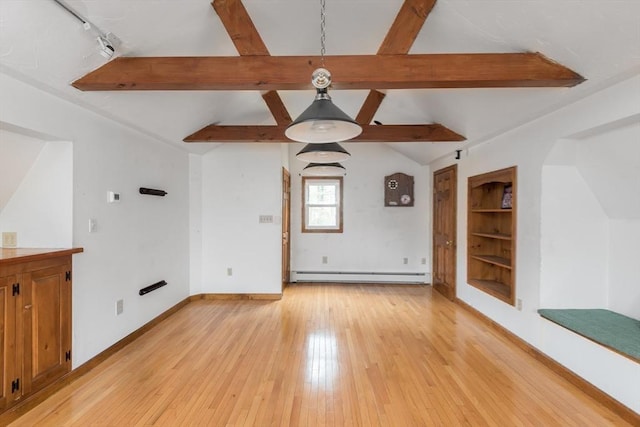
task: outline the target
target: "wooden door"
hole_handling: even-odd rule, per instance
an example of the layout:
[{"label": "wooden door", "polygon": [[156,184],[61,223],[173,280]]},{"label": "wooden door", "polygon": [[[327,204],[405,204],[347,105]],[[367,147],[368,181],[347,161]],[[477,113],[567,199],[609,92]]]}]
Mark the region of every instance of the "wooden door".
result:
[{"label": "wooden door", "polygon": [[282,172],[282,187],[283,191],[282,198],[282,289],[284,289],[290,281],[290,204],[291,180],[289,172],[283,168]]},{"label": "wooden door", "polygon": [[433,285],[436,290],[452,301],[456,295],[456,224],[457,206],[456,202],[457,190],[457,165],[454,165],[434,172],[433,223]]},{"label": "wooden door", "polygon": [[18,357],[15,338],[16,334],[16,307],[18,303],[18,295],[14,296],[13,287],[19,283],[18,277],[14,275],[6,277],[0,277],[0,361],[2,368],[0,371],[0,409],[7,408],[15,400],[21,396],[21,389],[19,381],[18,383],[19,376],[18,361]]},{"label": "wooden door", "polygon": [[68,256],[68,261],[52,267],[25,273],[23,277],[23,285],[24,291],[23,298],[24,308],[23,312],[24,332],[24,386],[23,393],[27,393],[34,389],[39,389],[63,375],[71,369],[71,260]]}]

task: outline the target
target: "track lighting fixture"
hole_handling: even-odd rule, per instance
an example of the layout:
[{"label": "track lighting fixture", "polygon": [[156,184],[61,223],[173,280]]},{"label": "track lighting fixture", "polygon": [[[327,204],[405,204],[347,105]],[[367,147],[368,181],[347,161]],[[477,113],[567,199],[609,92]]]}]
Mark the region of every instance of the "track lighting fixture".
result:
[{"label": "track lighting fixture", "polygon": [[97,40],[99,45],[100,50],[99,52],[104,58],[108,59],[108,60],[112,58],[115,52],[115,49],[109,40],[104,36],[98,36]]},{"label": "track lighting fixture", "polygon": [[120,43],[120,41],[113,33],[107,32],[106,33],[100,29],[77,12],[60,0],[52,0],[82,23],[84,29],[87,31],[91,30],[97,34],[97,41],[100,55],[109,60],[114,56],[117,47]]}]

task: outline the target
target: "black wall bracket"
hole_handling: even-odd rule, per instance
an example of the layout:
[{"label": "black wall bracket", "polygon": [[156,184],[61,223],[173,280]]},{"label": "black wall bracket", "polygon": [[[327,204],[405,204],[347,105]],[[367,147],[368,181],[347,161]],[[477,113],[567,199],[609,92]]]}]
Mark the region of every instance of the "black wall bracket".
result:
[{"label": "black wall bracket", "polygon": [[140,194],[151,195],[158,196],[162,196],[162,197],[169,193],[163,190],[152,189],[141,187],[139,189]]},{"label": "black wall bracket", "polygon": [[146,294],[166,285],[168,285],[166,281],[163,280],[146,287],[139,290],[139,295],[141,296]]}]

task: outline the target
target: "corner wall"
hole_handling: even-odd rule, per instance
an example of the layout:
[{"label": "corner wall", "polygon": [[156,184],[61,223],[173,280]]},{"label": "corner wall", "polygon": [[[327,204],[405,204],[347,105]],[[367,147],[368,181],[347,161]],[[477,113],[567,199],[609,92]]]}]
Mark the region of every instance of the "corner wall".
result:
[{"label": "corner wall", "polygon": [[[343,233],[302,233],[302,204],[301,173],[306,164],[296,159],[295,154],[302,148],[302,144],[290,144],[292,190],[291,201],[291,213],[292,271],[385,272],[398,273],[427,273],[424,280],[430,284],[431,213],[430,168],[417,163],[383,144],[342,143],[352,157],[343,163],[348,172],[344,178]],[[400,171],[414,177],[414,207],[384,207],[384,177]],[[321,263],[326,255],[328,263]]]},{"label": "corner wall", "polygon": [[[281,261],[282,257],[281,219],[282,191],[282,154],[280,144],[222,144],[202,157],[201,201],[202,217],[202,276],[201,293],[214,293],[280,294],[282,287]],[[260,223],[260,215],[271,217],[272,222]]]},{"label": "corner wall", "polygon": [[[571,105],[475,147],[459,161],[458,210],[457,296],[467,303],[635,411],[640,413],[640,365],[543,319],[537,313],[541,301],[542,169],[546,157],[556,142],[584,131],[640,115],[640,76],[636,76],[594,94]],[[518,165],[518,215],[516,298],[523,301],[522,312],[468,285],[466,269],[467,177],[514,165]],[[456,162],[451,157],[431,163],[431,169],[436,170]],[[640,167],[640,158],[632,161],[636,168]]]},{"label": "corner wall", "polygon": [[[0,73],[0,116],[3,122],[73,143],[73,246],[83,247],[85,252],[74,256],[73,309],[73,368],[78,366],[168,309],[189,295],[189,172],[188,155],[176,147],[171,147],[126,128],[8,75]],[[138,289],[160,280],[166,280],[169,285],[142,297],[138,295]],[[143,196],[137,193],[140,186],[163,189],[169,193],[166,197]],[[107,191],[121,193],[121,202],[113,204],[107,204]],[[124,298],[124,314],[115,316],[115,302]],[[97,232],[89,233],[89,218],[97,220]]]}]

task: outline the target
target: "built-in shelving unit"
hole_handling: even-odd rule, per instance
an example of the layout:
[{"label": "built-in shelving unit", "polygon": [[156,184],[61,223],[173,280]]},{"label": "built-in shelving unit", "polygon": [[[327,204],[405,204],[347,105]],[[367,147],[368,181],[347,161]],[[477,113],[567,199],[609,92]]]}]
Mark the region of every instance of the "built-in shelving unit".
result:
[{"label": "built-in shelving unit", "polygon": [[515,252],[516,230],[516,166],[471,177],[468,180],[468,266],[467,276],[469,284],[511,305],[515,304]]}]

